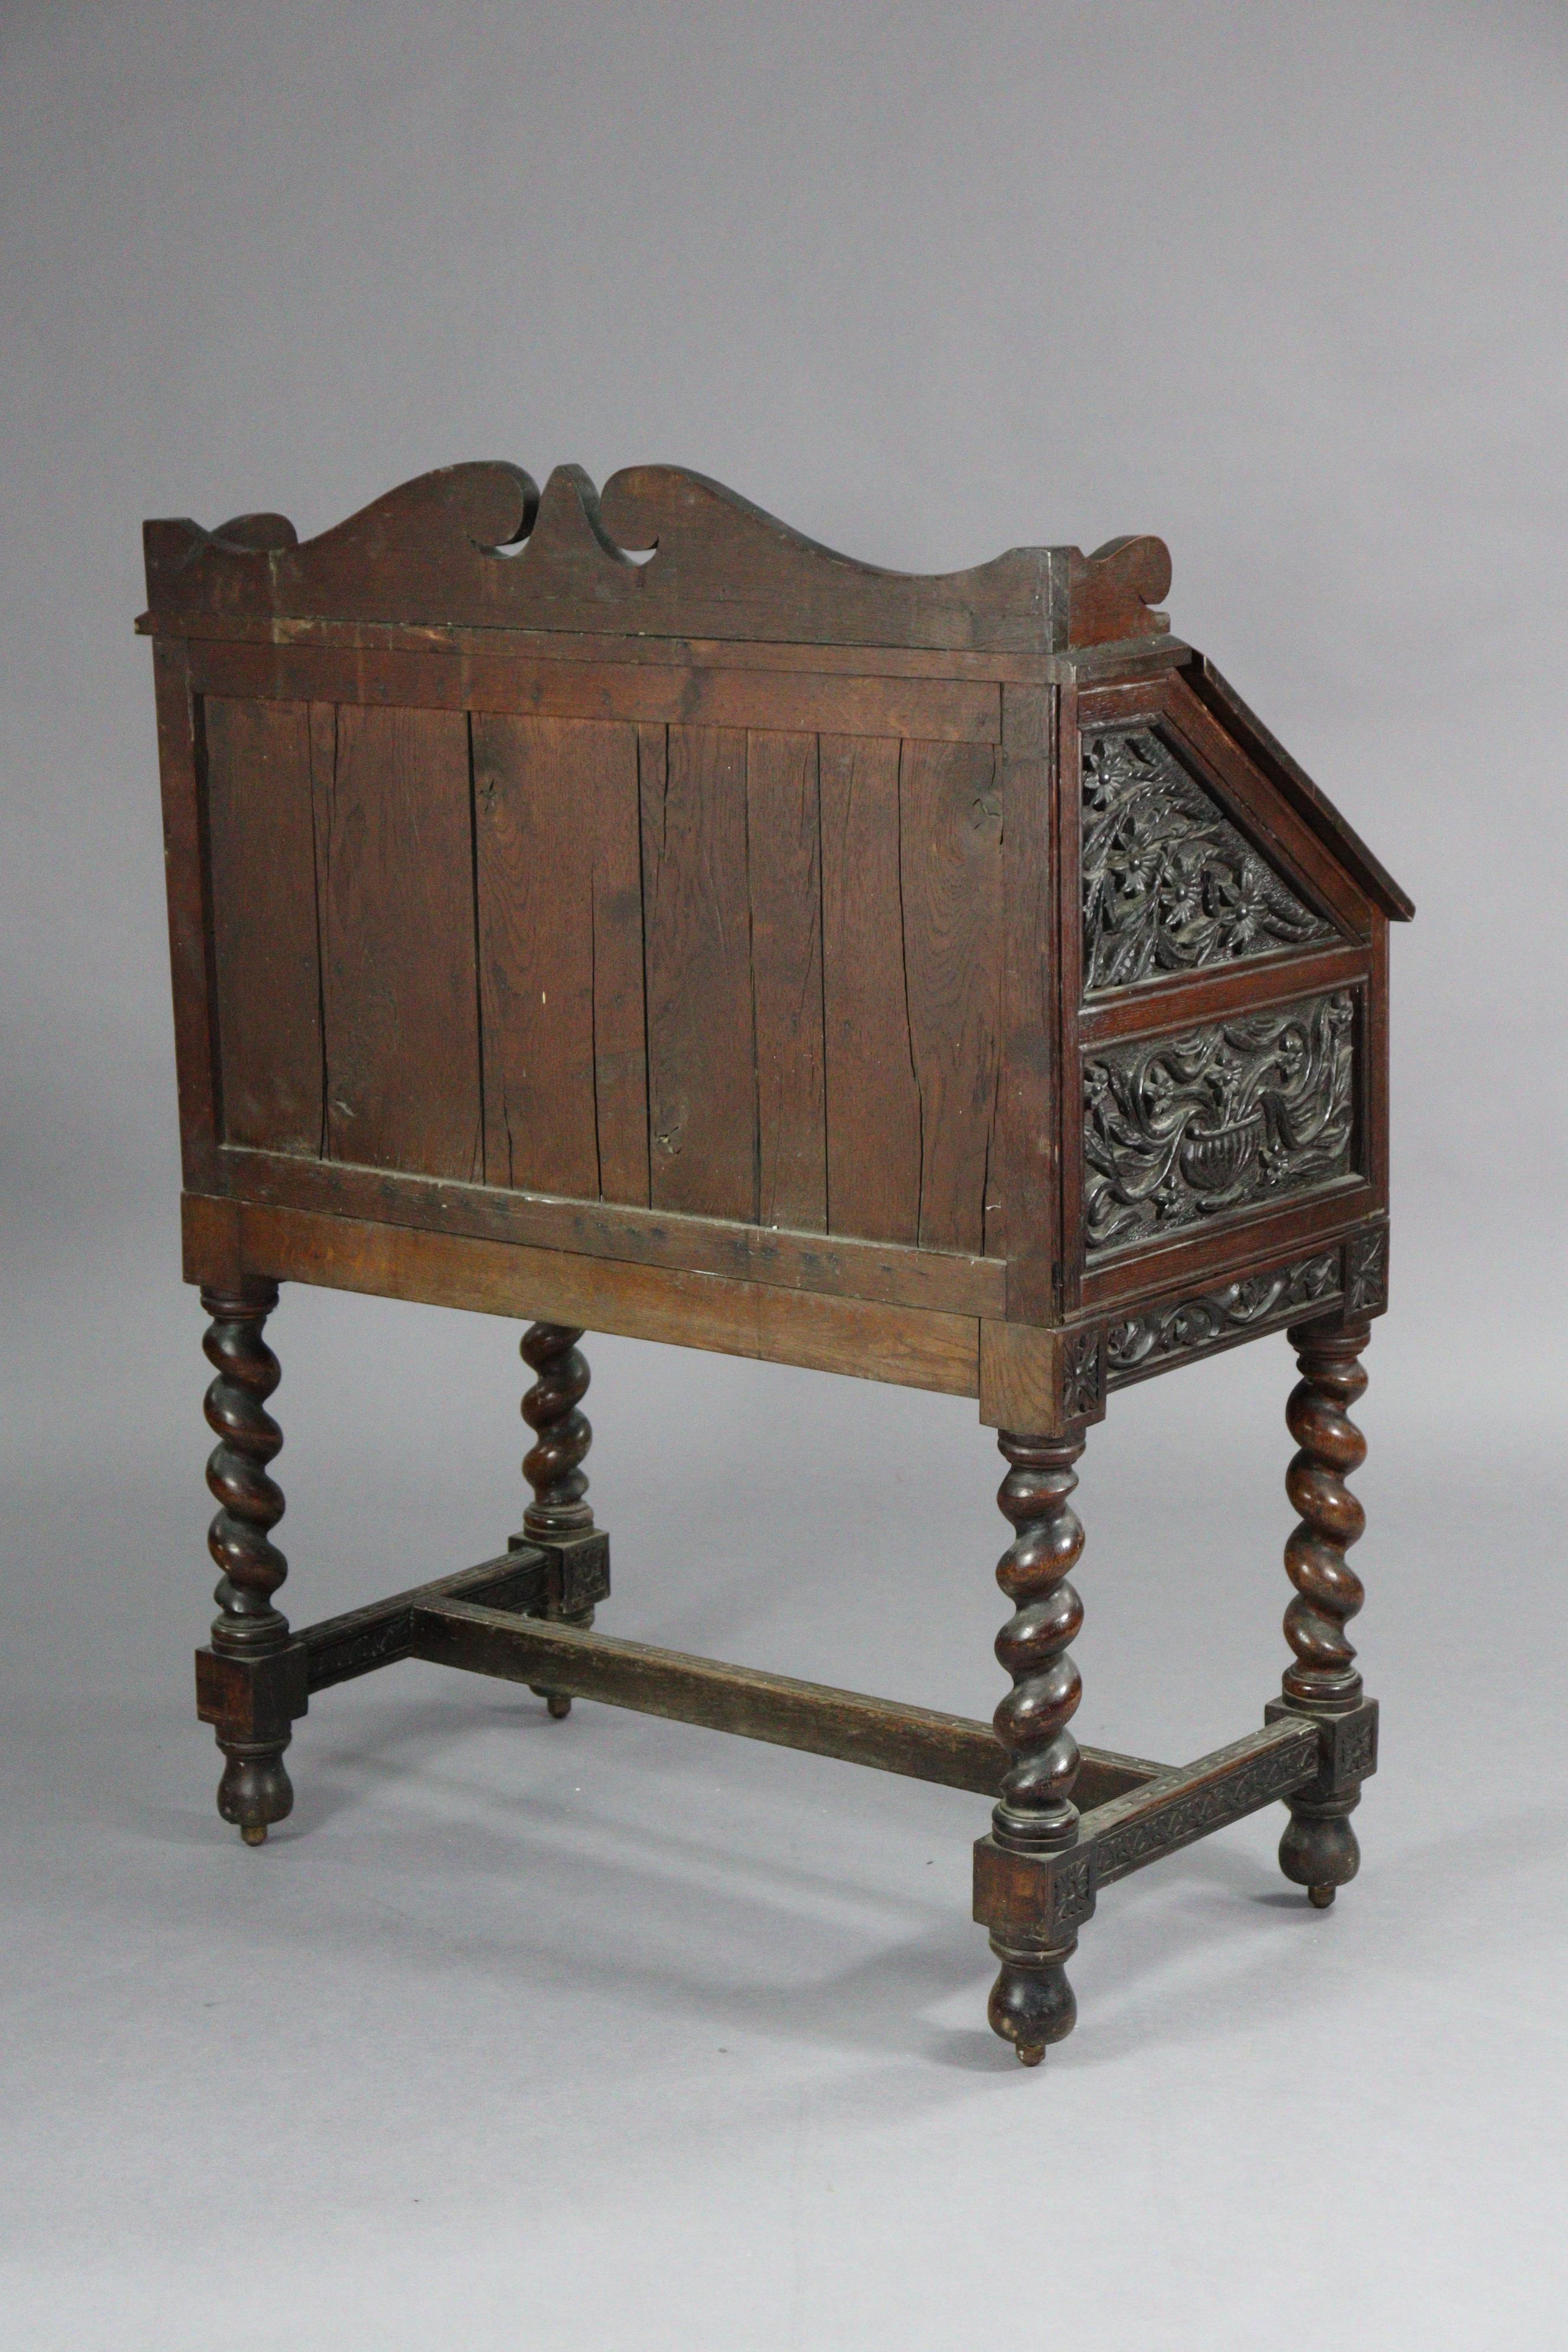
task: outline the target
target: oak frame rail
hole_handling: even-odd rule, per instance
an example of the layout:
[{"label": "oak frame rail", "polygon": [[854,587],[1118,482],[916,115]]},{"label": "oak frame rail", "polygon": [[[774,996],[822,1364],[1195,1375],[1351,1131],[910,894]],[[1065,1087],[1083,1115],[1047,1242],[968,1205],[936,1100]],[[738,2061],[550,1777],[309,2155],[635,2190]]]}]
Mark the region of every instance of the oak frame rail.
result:
[{"label": "oak frame rail", "polygon": [[[414,1600],[411,1655],[461,1669],[724,1731],[992,1797],[997,1793],[1008,1759],[989,1723],[594,1633],[444,1595]],[[1086,1748],[1079,1782],[1104,1802],[1158,1777],[1163,1768],[1144,1759]]]}]

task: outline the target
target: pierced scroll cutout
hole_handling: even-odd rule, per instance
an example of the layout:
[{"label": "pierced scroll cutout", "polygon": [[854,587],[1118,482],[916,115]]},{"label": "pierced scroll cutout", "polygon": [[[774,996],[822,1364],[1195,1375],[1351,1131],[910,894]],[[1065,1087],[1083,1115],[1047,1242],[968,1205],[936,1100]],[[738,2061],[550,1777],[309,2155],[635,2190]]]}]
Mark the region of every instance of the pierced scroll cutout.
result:
[{"label": "pierced scroll cutout", "polygon": [[1118,539],[1086,557],[1077,547],[1017,547],[972,569],[928,575],[902,573],[858,561],[821,545],[706,476],[667,465],[623,468],[599,490],[580,466],[557,466],[542,489],[517,466],[486,461],[447,467],[400,486],[333,529],[302,542],[281,515],[240,516],[212,533],[185,520],[150,521],[144,528],[151,625],[160,632],[217,621],[244,634],[287,622],[605,631],[623,634],[1039,652],[1165,634],[1168,621],[1150,604],[1169,587],[1170,557],[1160,540]]},{"label": "pierced scroll cutout", "polygon": [[1305,904],[1274,867],[1249,844],[1211,795],[1152,731],[1141,729],[1097,733],[1085,740],[1082,766],[1084,975],[1086,995],[1121,988],[1161,972],[1184,971],[1336,938],[1334,927]]}]

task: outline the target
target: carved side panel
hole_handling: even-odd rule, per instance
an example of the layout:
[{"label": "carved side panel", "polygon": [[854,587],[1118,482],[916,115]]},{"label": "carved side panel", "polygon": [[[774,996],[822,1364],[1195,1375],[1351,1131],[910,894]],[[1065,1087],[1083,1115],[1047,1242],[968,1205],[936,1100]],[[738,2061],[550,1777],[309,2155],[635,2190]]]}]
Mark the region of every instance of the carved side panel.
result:
[{"label": "carved side panel", "polygon": [[1084,1117],[1086,1245],[1090,1256],[1131,1247],[1217,1217],[1274,1203],[1355,1171],[1355,1001],[1343,989],[1197,1028],[1180,1036],[1110,1046],[1086,1063]]},{"label": "carved side panel", "polygon": [[1082,763],[1084,976],[1086,996],[1118,989],[1149,978],[1335,939],[1336,928],[1307,904],[1224,813],[1219,804],[1151,729],[1100,731],[1086,738]]}]

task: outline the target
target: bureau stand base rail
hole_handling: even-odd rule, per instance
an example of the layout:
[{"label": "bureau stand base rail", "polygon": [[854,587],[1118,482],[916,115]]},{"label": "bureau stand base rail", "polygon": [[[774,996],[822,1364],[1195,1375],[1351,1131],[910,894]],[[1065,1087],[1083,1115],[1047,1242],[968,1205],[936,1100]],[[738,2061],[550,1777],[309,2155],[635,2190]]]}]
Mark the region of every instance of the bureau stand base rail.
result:
[{"label": "bureau stand base rail", "polygon": [[[995,1798],[1009,1759],[989,1723],[605,1635],[542,1612],[578,1611],[604,1591],[606,1538],[599,1530],[553,1544],[520,1543],[500,1557],[294,1633],[285,1648],[249,1661],[197,1652],[198,1713],[226,1739],[274,1738],[307,1709],[310,1694],[408,1657],[712,1728]],[[1289,1795],[1331,1795],[1352,1769],[1358,1779],[1375,1767],[1376,1702],[1366,1702],[1332,1720],[1278,1707],[1263,1727],[1190,1763],[1174,1767],[1095,1748],[1083,1748],[1076,1789],[1082,1804],[1073,1842],[1045,1853],[1020,1853],[983,1836],[975,1846],[974,1912],[1000,1950],[1057,1947],[1092,1914],[1099,1888]]]}]

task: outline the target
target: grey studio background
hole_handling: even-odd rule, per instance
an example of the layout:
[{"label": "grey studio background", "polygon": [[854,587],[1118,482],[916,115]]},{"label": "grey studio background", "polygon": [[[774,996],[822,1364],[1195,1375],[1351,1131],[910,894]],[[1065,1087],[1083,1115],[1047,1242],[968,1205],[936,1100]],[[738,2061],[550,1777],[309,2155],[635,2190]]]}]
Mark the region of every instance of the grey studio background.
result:
[{"label": "grey studio background", "polygon": [[[113,7],[9,1],[0,38],[0,201],[4,203],[4,2347],[915,2347],[1066,2339],[1099,2351],[1557,2346],[1564,2333],[1563,908],[1567,23],[1554,5],[348,5]],[[297,1729],[293,1822],[259,1855],[216,1821],[211,1736],[194,1723],[189,1654],[209,1618],[201,1313],[177,1277],[177,1153],[149,659],[133,634],[142,516],[292,514],[303,535],[440,462],[578,460],[598,478],[642,458],[712,472],[796,525],[857,555],[914,570],[985,560],[1009,544],[1153,530],[1168,540],[1174,626],[1208,651],[1363,832],[1419,904],[1395,938],[1394,1311],[1373,1333],[1362,1655],[1384,1706],[1385,1765],[1358,1817],[1367,1859],[1333,1914],[1288,1896],[1262,1816],[1109,1894],[1073,1969],[1082,2021],[1029,2076],[986,2032],[984,1934],[968,1921],[974,1800],[582,1705],[567,1726],[526,1696],[412,1666],[326,1696]],[[988,1713],[1001,1470],[970,1406],[846,1381],[602,1339],[591,1342],[594,1497],[615,1544],[614,1631],[955,1708]],[[1258,1721],[1284,1662],[1282,1340],[1115,1400],[1081,1466],[1088,1740],[1184,1756]],[[523,1379],[514,1327],[294,1289],[276,1317],[288,1605],[301,1622],[489,1554],[519,1521]]]}]

